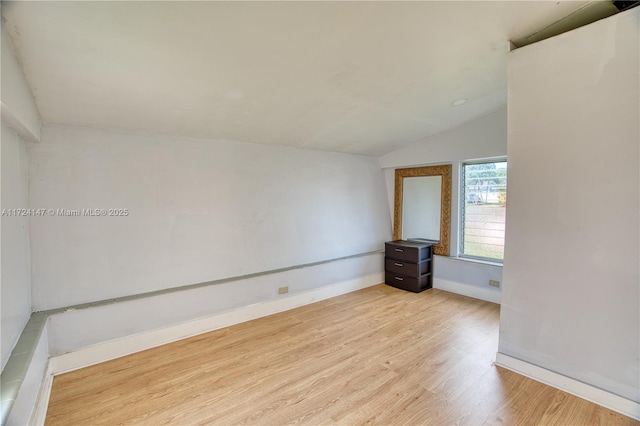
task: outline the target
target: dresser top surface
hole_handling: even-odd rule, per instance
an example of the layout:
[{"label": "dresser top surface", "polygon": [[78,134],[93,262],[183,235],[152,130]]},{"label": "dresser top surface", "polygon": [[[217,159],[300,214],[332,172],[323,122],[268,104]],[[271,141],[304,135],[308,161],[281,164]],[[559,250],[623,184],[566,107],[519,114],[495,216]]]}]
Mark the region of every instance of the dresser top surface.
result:
[{"label": "dresser top surface", "polygon": [[384,244],[391,244],[397,246],[414,247],[418,248],[430,246],[438,243],[438,241],[427,240],[420,239],[422,240],[399,240],[389,241]]}]

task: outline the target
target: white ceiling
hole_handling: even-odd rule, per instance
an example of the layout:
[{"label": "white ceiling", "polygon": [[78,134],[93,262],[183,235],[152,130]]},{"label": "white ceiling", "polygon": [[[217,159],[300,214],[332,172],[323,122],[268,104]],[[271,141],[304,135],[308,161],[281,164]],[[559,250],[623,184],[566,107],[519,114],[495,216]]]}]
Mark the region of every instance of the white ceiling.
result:
[{"label": "white ceiling", "polygon": [[[584,6],[586,2],[568,1],[368,2],[2,2],[2,14],[44,122],[98,126],[189,136],[283,145],[377,156],[496,110],[506,104],[506,60],[508,40],[526,36]],[[469,101],[455,108],[450,103],[461,97]]]}]

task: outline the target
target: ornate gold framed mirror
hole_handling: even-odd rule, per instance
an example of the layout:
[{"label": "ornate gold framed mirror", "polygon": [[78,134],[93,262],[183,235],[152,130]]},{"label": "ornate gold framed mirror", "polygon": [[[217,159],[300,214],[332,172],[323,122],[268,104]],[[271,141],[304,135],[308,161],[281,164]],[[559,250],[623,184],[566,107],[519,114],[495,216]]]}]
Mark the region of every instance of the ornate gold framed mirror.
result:
[{"label": "ornate gold framed mirror", "polygon": [[395,240],[423,239],[439,241],[434,246],[434,254],[449,256],[450,236],[451,195],[452,165],[447,165],[431,166],[395,169],[394,237]]}]

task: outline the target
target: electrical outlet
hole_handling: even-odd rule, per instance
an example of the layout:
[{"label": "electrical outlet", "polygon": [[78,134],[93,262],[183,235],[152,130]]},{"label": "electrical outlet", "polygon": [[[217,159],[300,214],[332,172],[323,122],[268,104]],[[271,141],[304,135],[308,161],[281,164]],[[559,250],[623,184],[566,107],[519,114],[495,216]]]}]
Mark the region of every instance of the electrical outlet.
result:
[{"label": "electrical outlet", "polygon": [[494,287],[498,287],[499,289],[500,285],[500,281],[494,280],[489,280],[489,285]]},{"label": "electrical outlet", "polygon": [[284,294],[288,293],[288,286],[284,286],[286,287],[280,287],[278,290],[278,294]]}]

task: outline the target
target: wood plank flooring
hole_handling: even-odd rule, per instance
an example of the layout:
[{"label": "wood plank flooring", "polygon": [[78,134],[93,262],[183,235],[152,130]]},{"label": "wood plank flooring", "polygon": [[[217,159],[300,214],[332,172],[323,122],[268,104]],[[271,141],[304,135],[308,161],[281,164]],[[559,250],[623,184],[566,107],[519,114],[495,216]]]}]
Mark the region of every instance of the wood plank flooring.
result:
[{"label": "wood plank flooring", "polygon": [[390,425],[506,424],[609,425],[640,424],[619,414],[493,365],[497,348],[499,309],[497,305],[437,290],[415,294],[380,285],[299,308],[205,334],[55,377],[46,420],[46,425],[189,425],[280,424],[339,425],[371,424]]}]

